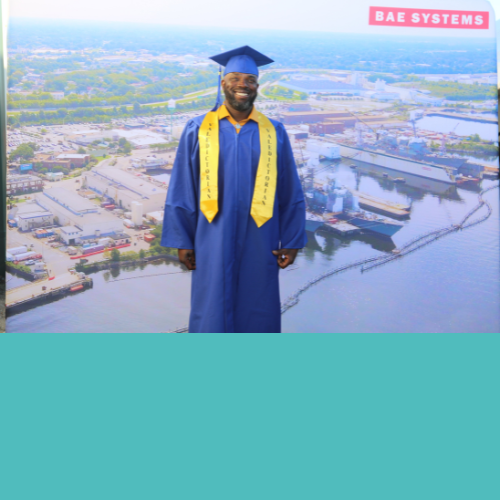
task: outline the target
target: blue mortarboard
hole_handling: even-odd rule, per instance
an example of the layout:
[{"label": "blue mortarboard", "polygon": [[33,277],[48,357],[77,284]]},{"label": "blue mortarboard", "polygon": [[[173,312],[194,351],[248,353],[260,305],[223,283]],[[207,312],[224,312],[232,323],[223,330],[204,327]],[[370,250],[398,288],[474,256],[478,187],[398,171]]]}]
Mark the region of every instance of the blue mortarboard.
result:
[{"label": "blue mortarboard", "polygon": [[239,48],[231,50],[209,58],[225,67],[224,76],[232,72],[237,72],[251,74],[259,76],[258,67],[275,62],[273,60],[263,54],[248,46],[244,46]]},{"label": "blue mortarboard", "polygon": [[[225,67],[224,76],[229,73],[236,72],[250,74],[259,76],[258,67],[275,62],[273,60],[263,54],[248,46],[244,46],[223,53],[215,56],[210,57],[210,59]],[[219,82],[218,93],[216,103],[214,110],[218,108],[222,101],[220,93],[220,70],[219,73]]]}]

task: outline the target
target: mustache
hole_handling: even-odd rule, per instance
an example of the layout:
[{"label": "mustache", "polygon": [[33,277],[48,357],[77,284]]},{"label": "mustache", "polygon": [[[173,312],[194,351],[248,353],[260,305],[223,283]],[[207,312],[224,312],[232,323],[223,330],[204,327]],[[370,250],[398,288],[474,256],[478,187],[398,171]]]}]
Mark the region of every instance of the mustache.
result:
[{"label": "mustache", "polygon": [[[246,89],[235,89],[234,91],[228,88],[224,88],[223,91],[227,101],[231,106],[238,111],[246,111],[252,108],[254,102],[257,97],[257,91],[253,92]],[[237,101],[235,94],[237,92],[244,93],[250,97],[247,101],[242,103]]]}]

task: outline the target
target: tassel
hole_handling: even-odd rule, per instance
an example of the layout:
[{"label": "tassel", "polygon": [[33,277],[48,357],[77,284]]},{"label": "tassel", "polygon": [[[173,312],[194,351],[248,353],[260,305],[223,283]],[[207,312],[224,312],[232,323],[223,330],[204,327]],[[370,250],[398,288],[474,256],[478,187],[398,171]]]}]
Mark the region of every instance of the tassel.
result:
[{"label": "tassel", "polygon": [[221,80],[222,68],[220,65],[219,67],[218,86],[216,103],[215,106],[212,110],[213,111],[217,111],[218,108],[222,105],[221,88]]}]

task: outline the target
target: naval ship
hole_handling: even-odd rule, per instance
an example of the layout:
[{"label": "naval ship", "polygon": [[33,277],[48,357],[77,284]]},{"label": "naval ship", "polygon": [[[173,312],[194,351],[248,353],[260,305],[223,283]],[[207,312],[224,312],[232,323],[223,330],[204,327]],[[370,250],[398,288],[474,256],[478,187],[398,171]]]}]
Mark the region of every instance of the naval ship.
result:
[{"label": "naval ship", "polygon": [[340,153],[342,157],[381,167],[385,169],[409,174],[450,184],[460,183],[464,179],[479,181],[482,177],[484,166],[471,163],[466,159],[453,157],[429,152],[424,139],[417,137],[412,138],[402,137],[398,138],[392,135],[385,135],[375,142],[370,144],[364,142],[359,134],[357,140],[352,145],[350,140],[335,142],[340,148]]}]

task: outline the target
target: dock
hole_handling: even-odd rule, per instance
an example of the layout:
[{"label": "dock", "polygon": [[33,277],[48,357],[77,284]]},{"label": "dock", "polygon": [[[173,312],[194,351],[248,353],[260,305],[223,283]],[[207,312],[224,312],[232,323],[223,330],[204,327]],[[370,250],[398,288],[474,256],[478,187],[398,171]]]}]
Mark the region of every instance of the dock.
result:
[{"label": "dock", "polygon": [[329,231],[342,236],[348,236],[361,233],[361,229],[345,221],[339,221],[334,223],[329,222],[325,222],[323,227],[328,231]]},{"label": "dock", "polygon": [[385,200],[354,190],[350,190],[353,195],[359,198],[359,204],[361,208],[394,218],[399,219],[404,219],[410,217],[410,207],[411,206],[392,202]]},{"label": "dock", "polygon": [[47,279],[40,280],[17,287],[7,291],[6,296],[6,309],[7,315],[19,309],[27,308],[56,299],[65,295],[76,293],[93,287],[93,279],[80,273],[71,273],[67,272],[51,280]]}]

